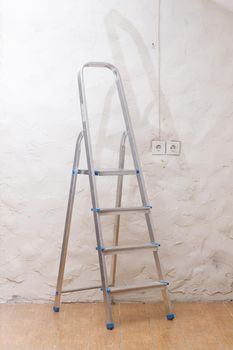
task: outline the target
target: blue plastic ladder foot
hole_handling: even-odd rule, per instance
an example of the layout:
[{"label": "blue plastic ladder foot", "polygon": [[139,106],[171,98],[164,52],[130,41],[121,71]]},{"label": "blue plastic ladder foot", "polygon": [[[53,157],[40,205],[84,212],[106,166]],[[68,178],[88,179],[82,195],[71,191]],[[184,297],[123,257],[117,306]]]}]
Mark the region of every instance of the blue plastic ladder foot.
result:
[{"label": "blue plastic ladder foot", "polygon": [[113,330],[114,328],[114,323],[108,323],[107,322],[106,327],[108,330]]},{"label": "blue plastic ladder foot", "polygon": [[59,312],[60,310],[60,308],[59,307],[55,307],[54,305],[53,310],[55,312]]},{"label": "blue plastic ladder foot", "polygon": [[174,313],[170,313],[168,314],[167,315],[167,320],[173,320],[175,318],[175,314]]}]

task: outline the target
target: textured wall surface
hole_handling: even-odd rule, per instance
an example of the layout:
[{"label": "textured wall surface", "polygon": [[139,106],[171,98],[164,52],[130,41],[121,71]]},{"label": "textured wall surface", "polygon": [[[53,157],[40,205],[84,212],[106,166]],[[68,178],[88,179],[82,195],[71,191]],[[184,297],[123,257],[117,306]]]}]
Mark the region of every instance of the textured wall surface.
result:
[{"label": "textured wall surface", "polygon": [[[0,181],[0,302],[31,301],[38,302],[52,300],[55,288],[75,140],[81,127],[76,78],[77,69],[86,61],[95,60],[110,61],[118,66],[122,75],[143,167],[154,219],[157,229],[157,238],[161,243],[161,258],[166,277],[171,281],[170,292],[173,300],[202,300],[231,299],[233,295],[233,116],[233,15],[231,1],[191,0],[162,0],[161,13],[161,110],[163,139],[182,140],[182,153],[180,157],[157,157],[151,155],[151,139],[158,137],[157,88],[157,48],[156,33],[157,3],[153,0],[116,0],[56,1],[2,0],[0,11],[0,95],[1,103],[0,132],[1,156]],[[117,98],[110,73],[89,71],[87,75],[88,99],[96,166],[113,167],[117,164],[119,141],[124,128]],[[66,287],[73,288],[98,282],[99,275],[88,183],[86,177],[81,177],[78,182],[65,282]],[[133,255],[119,257],[118,284],[135,283],[141,280],[149,281],[155,276],[152,254],[140,253],[140,258]],[[129,216],[122,219],[121,243],[148,241],[143,216]],[[113,206],[116,181],[112,179],[98,179],[101,206]],[[140,203],[135,180],[131,177],[125,180],[124,205]],[[71,296],[65,296],[64,300],[98,300],[102,297],[98,290]],[[120,297],[125,300],[158,300],[158,291]],[[106,245],[111,242],[113,218],[105,217],[103,223]],[[132,162],[127,152],[127,167]],[[82,167],[86,166],[83,156]]]}]

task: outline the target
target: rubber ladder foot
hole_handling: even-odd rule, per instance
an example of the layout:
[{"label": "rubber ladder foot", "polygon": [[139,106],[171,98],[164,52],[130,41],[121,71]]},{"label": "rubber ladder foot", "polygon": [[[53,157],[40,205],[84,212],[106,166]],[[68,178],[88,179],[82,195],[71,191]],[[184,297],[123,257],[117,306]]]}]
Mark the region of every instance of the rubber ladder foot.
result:
[{"label": "rubber ladder foot", "polygon": [[106,327],[108,330],[113,330],[114,328],[114,323],[108,323],[107,322]]},{"label": "rubber ladder foot", "polygon": [[174,313],[170,313],[168,314],[167,315],[167,320],[173,320],[175,318],[175,314]]},{"label": "rubber ladder foot", "polygon": [[53,311],[57,313],[58,311],[59,313],[60,309],[59,307],[55,307],[54,305],[53,310]]}]

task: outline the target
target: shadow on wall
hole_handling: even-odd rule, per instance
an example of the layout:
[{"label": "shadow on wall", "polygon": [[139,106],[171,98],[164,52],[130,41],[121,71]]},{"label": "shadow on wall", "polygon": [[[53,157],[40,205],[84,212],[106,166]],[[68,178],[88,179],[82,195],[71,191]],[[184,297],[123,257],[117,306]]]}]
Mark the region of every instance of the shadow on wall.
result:
[{"label": "shadow on wall", "polygon": [[[155,102],[155,98],[154,97],[156,89],[155,84],[157,80],[150,77],[156,77],[156,71],[154,67],[154,63],[151,57],[147,47],[141,35],[134,25],[118,11],[112,9],[105,18],[105,24],[110,46],[112,51],[112,55],[115,59],[116,64],[123,78],[123,80],[127,82],[127,93],[134,106],[134,117],[133,124],[137,130],[143,130],[145,124],[149,124],[149,119],[150,113],[152,113]],[[153,97],[152,101],[145,107],[144,113],[140,115],[137,98],[136,99],[132,85],[131,80],[127,71],[127,66],[125,58],[125,54],[121,46],[120,36],[118,33],[118,29],[122,30],[129,35],[135,45],[145,73],[145,79],[148,83]],[[100,123],[105,126],[102,131],[97,140],[97,144],[98,154],[96,151],[96,159],[101,157],[101,151],[103,148],[103,143],[106,138],[106,126],[109,122],[108,118],[115,90],[113,85],[109,90],[109,91],[106,97],[101,120]],[[161,105],[163,108],[165,117],[174,138],[178,140],[180,139],[167,103],[164,95],[161,91]],[[183,153],[181,157],[177,157],[176,159],[180,169],[188,169],[187,163]],[[117,137],[120,143],[120,135],[117,135]]]},{"label": "shadow on wall", "polygon": [[215,4],[223,8],[224,10],[228,11],[233,12],[233,4],[232,0],[213,0],[214,3],[217,3]]}]

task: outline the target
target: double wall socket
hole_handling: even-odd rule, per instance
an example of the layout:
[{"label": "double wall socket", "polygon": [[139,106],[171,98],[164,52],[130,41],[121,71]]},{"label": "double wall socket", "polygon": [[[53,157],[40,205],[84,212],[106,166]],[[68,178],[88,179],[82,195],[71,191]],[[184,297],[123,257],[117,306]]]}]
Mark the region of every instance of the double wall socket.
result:
[{"label": "double wall socket", "polygon": [[152,143],[152,154],[155,155],[176,155],[176,156],[180,155],[181,151],[181,142],[179,141],[159,141],[153,140]]}]

